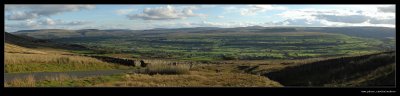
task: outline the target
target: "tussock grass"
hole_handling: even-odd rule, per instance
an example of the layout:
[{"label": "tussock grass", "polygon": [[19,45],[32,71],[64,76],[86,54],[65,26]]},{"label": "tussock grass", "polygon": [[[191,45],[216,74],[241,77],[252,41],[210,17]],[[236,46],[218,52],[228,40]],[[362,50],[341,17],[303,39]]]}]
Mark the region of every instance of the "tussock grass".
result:
[{"label": "tussock grass", "polygon": [[152,64],[156,64],[165,65],[171,64],[175,62],[181,64],[188,64],[185,62],[174,60],[170,60],[156,59],[144,59],[143,61],[146,63]]},{"label": "tussock grass", "polygon": [[143,61],[150,64],[160,64],[158,65],[165,64],[169,64],[173,62],[173,61],[166,60],[154,59],[147,59],[143,60]]},{"label": "tussock grass", "polygon": [[262,76],[246,74],[238,73],[217,73],[197,72],[197,71],[190,74],[172,75],[165,75],[157,74],[153,75],[143,74],[126,74],[107,76],[91,77],[78,79],[74,79],[68,80],[58,83],[60,81],[52,81],[38,82],[38,86],[47,86],[45,87],[54,86],[70,87],[72,86],[77,87],[75,86],[90,87],[281,87],[282,85],[277,82],[268,79]]},{"label": "tussock grass", "polygon": [[375,86],[394,86],[395,84],[395,76],[392,75],[395,73],[396,64],[389,64],[391,65],[387,65],[380,67],[364,76],[362,76],[353,80],[345,81],[337,81],[330,84],[326,84],[323,86],[330,87],[350,87]]},{"label": "tussock grass", "polygon": [[5,47],[3,48],[5,48],[4,52],[9,53],[17,53],[32,54],[48,54],[45,52],[40,51],[27,48],[21,47],[16,45],[5,43]]},{"label": "tussock grass", "polygon": [[118,81],[114,82],[109,82],[97,84],[95,86],[119,87],[253,87],[257,86],[272,87],[278,87],[282,86],[278,83],[274,81],[272,81],[267,78],[261,76],[245,74],[235,73],[220,73],[214,74],[216,73],[193,72],[195,73],[188,75],[154,75],[136,74],[132,74],[123,76],[123,80]]},{"label": "tussock grass", "polygon": [[77,56],[71,56],[52,54],[19,54],[5,53],[5,64],[106,64],[106,63],[96,59],[87,57]]},{"label": "tussock grass", "polygon": [[23,54],[5,53],[5,65],[4,65],[6,74],[7,73],[28,72],[53,72],[72,71],[93,70],[112,69],[119,68],[119,65],[111,64],[104,62],[101,61],[93,58],[80,56],[72,56],[53,54]]},{"label": "tussock grass", "polygon": [[348,82],[356,79],[365,77],[373,71],[380,67],[388,65],[395,63],[395,52],[383,52],[385,53],[380,53],[351,57],[347,57],[325,60],[311,63],[298,66],[288,67],[281,70],[268,73],[264,74],[273,80],[279,81],[281,84],[289,86],[321,86],[334,83],[335,84]]},{"label": "tussock grass", "polygon": [[263,76],[247,74],[239,73],[221,72],[223,73],[204,72],[194,71],[189,74],[183,74],[167,75],[157,74],[153,75],[145,74],[125,74],[105,76],[94,77],[80,78],[73,77],[66,75],[62,75],[53,77],[49,77],[42,81],[36,81],[32,78],[29,82],[25,81],[20,81],[26,79],[20,79],[16,81],[9,83],[5,83],[6,87],[19,87],[24,86],[47,87],[281,87],[283,86],[279,83],[271,80]]},{"label": "tussock grass", "polygon": [[181,64],[174,66],[174,65],[158,64],[152,64],[147,67],[146,72],[148,74],[188,74],[190,69],[190,66],[186,64]]},{"label": "tussock grass", "polygon": [[45,80],[50,81],[63,81],[73,79],[77,79],[77,77],[72,76],[65,74],[58,74],[60,75],[53,76],[49,76],[45,77]]},{"label": "tussock grass", "polygon": [[7,87],[35,87],[36,85],[36,81],[34,76],[32,75],[30,75],[24,78],[20,79],[17,79],[19,78],[13,80],[8,83],[6,83],[4,84],[6,88]]},{"label": "tussock grass", "polygon": [[55,87],[59,86],[59,85],[64,83],[64,81],[71,80],[76,80],[79,78],[72,76],[71,76],[64,74],[60,74],[58,75],[49,77],[45,77],[45,79],[40,81],[36,80],[34,75],[29,75],[23,78],[18,78],[6,83],[4,83],[5,85],[5,87],[39,87],[44,86]]},{"label": "tussock grass", "polygon": [[[148,74],[186,74],[190,73],[191,65],[192,67],[197,64],[190,64],[189,62],[181,61],[162,60],[160,60],[162,59],[148,59],[144,60],[144,62],[149,64],[146,69],[145,73]],[[172,65],[175,63],[177,65]]]},{"label": "tussock grass", "polygon": [[76,77],[65,74],[60,74],[58,75],[49,77],[45,77],[45,80],[37,82],[36,83],[37,87],[61,87],[59,86],[63,84],[67,81],[72,80],[78,80],[78,78]]}]

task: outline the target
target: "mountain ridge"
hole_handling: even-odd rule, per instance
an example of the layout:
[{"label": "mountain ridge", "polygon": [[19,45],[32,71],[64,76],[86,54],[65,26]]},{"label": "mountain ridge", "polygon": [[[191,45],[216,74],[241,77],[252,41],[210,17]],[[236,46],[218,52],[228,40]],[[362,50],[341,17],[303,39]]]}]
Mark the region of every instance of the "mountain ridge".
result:
[{"label": "mountain ridge", "polygon": [[395,28],[379,27],[360,27],[362,26],[354,27],[270,27],[252,26],[247,27],[224,28],[214,27],[203,27],[185,28],[157,29],[141,30],[119,29],[106,29],[102,30],[98,29],[83,29],[77,30],[55,29],[49,29],[27,30],[22,30],[15,32],[10,32],[13,34],[29,36],[41,39],[67,38],[72,37],[117,37],[136,36],[131,33],[146,34],[150,34],[154,35],[168,33],[180,32],[199,33],[203,33],[224,32],[222,33],[231,32],[317,32],[334,33],[343,34],[351,36],[379,39],[394,38],[396,33]]}]

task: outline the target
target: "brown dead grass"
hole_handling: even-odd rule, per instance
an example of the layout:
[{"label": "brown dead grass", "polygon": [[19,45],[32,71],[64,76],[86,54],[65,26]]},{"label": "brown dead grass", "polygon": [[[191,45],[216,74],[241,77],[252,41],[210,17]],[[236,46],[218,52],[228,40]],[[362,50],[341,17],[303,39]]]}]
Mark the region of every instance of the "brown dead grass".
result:
[{"label": "brown dead grass", "polygon": [[215,73],[195,72],[191,72],[191,74],[181,75],[156,75],[134,74],[128,74],[123,77],[124,79],[120,81],[97,84],[94,86],[102,87],[106,86],[107,87],[261,87],[259,86],[268,87],[279,87],[283,86],[276,82],[262,76],[253,75],[237,73]]}]

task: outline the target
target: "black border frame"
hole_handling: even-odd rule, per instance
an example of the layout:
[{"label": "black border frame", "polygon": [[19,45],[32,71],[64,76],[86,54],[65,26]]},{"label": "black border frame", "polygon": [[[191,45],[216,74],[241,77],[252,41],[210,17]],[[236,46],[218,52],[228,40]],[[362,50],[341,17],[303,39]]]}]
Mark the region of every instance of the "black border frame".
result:
[{"label": "black border frame", "polygon": [[[279,96],[302,95],[332,96],[345,95],[352,96],[356,96],[360,95],[365,96],[393,96],[397,93],[397,86],[393,88],[388,87],[380,88],[318,88],[296,87],[292,88],[288,87],[280,88],[246,88],[214,87],[202,87],[198,88],[194,87],[162,87],[154,88],[150,87],[118,88],[106,88],[102,87],[96,88],[86,88],[82,87],[76,88],[5,88],[2,82],[3,88],[0,92],[5,96],[27,96],[31,95],[38,96],[84,96],[107,95],[114,95],[112,96],[125,95],[150,96],[223,96],[262,96]],[[342,0],[344,1],[336,0],[267,0],[263,1],[259,0],[235,0],[237,1],[229,0],[224,1],[222,0],[211,0],[207,1],[193,0],[123,0],[55,0],[26,1],[18,0],[3,0],[3,4],[2,8],[4,8],[4,4],[328,4],[356,4],[360,3],[365,4],[397,4],[396,0],[375,0],[353,1],[353,2]],[[393,93],[383,93],[375,92],[369,93],[364,91],[396,91]],[[396,55],[396,61],[398,58]],[[397,78],[395,82],[398,82]],[[3,62],[4,58],[2,58]],[[4,68],[2,68],[3,72]]]}]

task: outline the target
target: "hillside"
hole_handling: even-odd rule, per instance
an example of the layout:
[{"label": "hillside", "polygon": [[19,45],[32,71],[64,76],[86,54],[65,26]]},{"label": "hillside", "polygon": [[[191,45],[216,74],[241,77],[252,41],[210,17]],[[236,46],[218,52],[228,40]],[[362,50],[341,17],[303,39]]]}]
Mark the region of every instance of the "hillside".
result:
[{"label": "hillside", "polygon": [[46,52],[44,52],[32,49],[26,48],[11,44],[7,43],[5,43],[4,52],[7,53],[17,53],[32,54],[46,54]]},{"label": "hillside", "polygon": [[91,29],[73,30],[64,30],[58,29],[60,30],[48,29],[42,29],[40,30],[23,30],[15,32],[12,32],[12,34],[29,36],[42,39],[49,39],[60,38],[79,37],[109,37],[122,36],[122,37],[129,36],[133,36],[129,34],[135,31],[127,30],[105,30]]},{"label": "hillside", "polygon": [[80,45],[74,44],[59,43],[51,41],[52,40],[37,39],[29,36],[21,35],[14,35],[7,32],[4,32],[5,40],[6,43],[20,46],[30,48],[52,48],[59,49],[76,50],[87,50],[89,49],[85,47]]},{"label": "hillside", "polygon": [[347,57],[340,58],[320,61],[302,65],[298,66],[288,67],[284,69],[277,71],[263,74],[273,80],[280,82],[283,86],[330,86],[334,87],[341,86],[391,86],[395,85],[395,81],[394,75],[396,63],[395,62],[395,52],[394,51],[390,52],[386,52],[361,56]]},{"label": "hillside", "polygon": [[379,39],[385,39],[394,38],[395,36],[396,31],[395,28],[376,27],[310,27],[308,28],[297,28],[297,30],[302,31],[316,31],[321,32],[336,33],[345,34],[345,35],[361,37]]},{"label": "hillside", "polygon": [[102,61],[97,59],[88,57],[80,56],[77,54],[69,52],[70,49],[77,50],[83,50],[87,48],[74,45],[65,44],[59,43],[55,43],[45,40],[36,39],[31,37],[13,35],[5,32],[5,44],[4,49],[5,47],[4,53],[5,57],[4,68],[5,73],[10,73],[33,72],[49,72],[72,71],[94,70],[115,69],[119,67],[119,65],[111,64]]},{"label": "hillside", "polygon": [[[242,28],[227,28],[227,30],[220,30],[220,28],[205,28],[181,29],[186,31],[180,31],[177,29],[165,29],[143,30],[147,32],[143,32],[128,30],[106,30],[88,29],[63,32],[66,30],[57,30],[51,29],[49,34],[58,34],[58,37],[49,39],[49,38],[36,39],[22,34],[19,32],[11,34],[6,33],[6,50],[5,73],[36,72],[48,72],[94,70],[104,70],[126,68],[126,66],[121,66],[106,62],[119,62],[118,60],[112,59],[102,61],[98,59],[79,55],[62,51],[66,48],[73,49],[63,45],[69,45],[73,44],[86,46],[97,51],[91,54],[102,56],[119,55],[124,58],[137,59],[144,59],[146,63],[151,64],[147,68],[149,73],[173,73],[176,71],[189,74],[158,75],[146,74],[137,75],[127,74],[116,76],[104,76],[96,78],[123,78],[112,81],[105,81],[91,85],[83,85],[86,86],[120,86],[120,84],[129,84],[124,86],[158,86],[164,84],[152,83],[153,82],[166,81],[168,86],[191,86],[205,84],[211,84],[217,86],[226,86],[223,82],[229,85],[240,84],[246,84],[241,86],[331,86],[335,87],[340,86],[393,86],[394,74],[394,52],[379,53],[381,52],[394,49],[383,49],[382,45],[389,45],[395,42],[393,39],[390,44],[380,39],[355,36],[330,32],[308,31],[301,31],[297,28],[266,28],[257,26]],[[75,79],[68,82],[95,81],[98,79],[84,78],[86,79]],[[181,85],[175,82],[180,80],[185,81],[196,82]],[[180,65],[187,67],[171,67],[180,62],[186,62]],[[32,32],[25,31],[21,33],[32,34],[41,33],[40,31]],[[72,34],[79,33],[81,36],[65,35],[67,32]],[[199,76],[205,80],[198,83]],[[142,81],[141,85],[135,85],[137,81]],[[244,76],[238,76],[235,72],[238,72]],[[208,82],[215,79],[219,82]],[[196,64],[192,69],[193,60]],[[78,48],[76,51],[86,51]],[[192,76],[196,76],[196,80],[192,79]],[[248,82],[248,81],[260,80],[256,82]],[[249,63],[253,62],[256,67]],[[122,37],[121,35],[130,33]],[[223,62],[230,61],[231,63]]]}]

